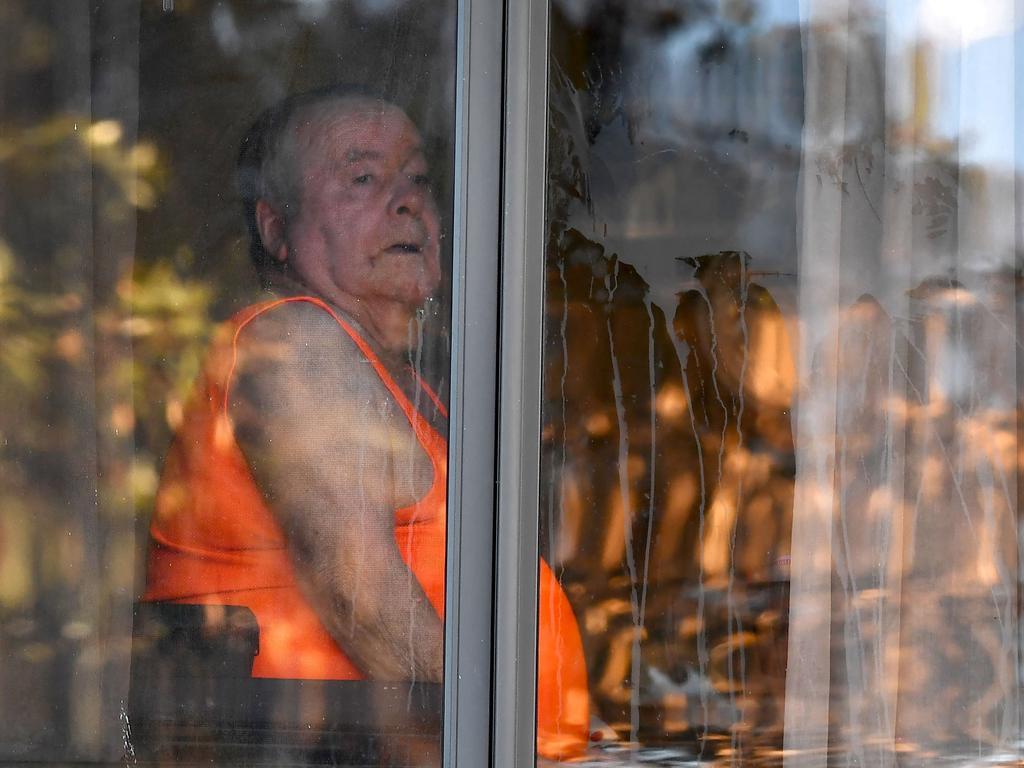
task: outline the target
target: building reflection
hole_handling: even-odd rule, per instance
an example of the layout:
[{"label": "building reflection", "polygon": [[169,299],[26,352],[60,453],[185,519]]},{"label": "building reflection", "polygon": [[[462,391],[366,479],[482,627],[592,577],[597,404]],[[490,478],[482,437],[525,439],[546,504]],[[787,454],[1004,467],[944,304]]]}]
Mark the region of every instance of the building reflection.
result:
[{"label": "building reflection", "polygon": [[[789,323],[743,252],[721,252],[690,260],[671,325],[650,298],[650,288],[635,269],[573,229],[555,244],[549,263],[545,381],[542,543],[581,617],[596,713],[622,738],[646,745],[687,744],[699,754],[770,760],[782,746],[786,686],[790,572],[796,469],[792,413],[798,388]],[[909,293],[909,338],[878,301],[866,295],[841,311],[838,346],[815,350],[815,369],[838,382],[833,483],[826,489],[835,499],[831,548],[821,549],[829,576],[820,631],[831,636],[831,741],[841,750],[859,749],[880,759],[885,747],[864,743],[887,706],[899,706],[903,749],[925,759],[938,748],[957,753],[971,743],[998,746],[1011,737],[1016,657],[1016,479],[1022,468],[1017,438],[1019,412],[1015,379],[1007,380],[1005,350],[1015,345],[1017,280],[1013,274],[979,275],[974,289],[947,278],[927,278]],[[805,563],[816,559],[813,542],[806,542]],[[1003,615],[998,622],[981,620],[992,610]]]},{"label": "building reflection", "polygon": [[684,286],[671,324],[651,301],[649,287],[634,269],[572,229],[557,244],[548,275],[544,475],[543,541],[580,614],[597,713],[621,734],[648,743],[704,738],[743,742],[738,729],[780,730],[785,664],[785,619],[794,469],[790,413],[795,371],[781,313],[768,291],[753,280],[747,255],[729,251],[692,260],[693,278]]}]

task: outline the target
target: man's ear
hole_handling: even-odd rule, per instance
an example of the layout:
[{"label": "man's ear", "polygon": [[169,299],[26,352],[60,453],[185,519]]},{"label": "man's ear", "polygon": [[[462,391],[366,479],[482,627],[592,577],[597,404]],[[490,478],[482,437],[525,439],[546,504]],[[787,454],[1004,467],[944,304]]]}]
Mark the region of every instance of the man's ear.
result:
[{"label": "man's ear", "polygon": [[256,222],[264,249],[278,262],[283,263],[287,261],[289,254],[286,233],[285,219],[268,203],[262,199],[257,201],[255,212]]}]

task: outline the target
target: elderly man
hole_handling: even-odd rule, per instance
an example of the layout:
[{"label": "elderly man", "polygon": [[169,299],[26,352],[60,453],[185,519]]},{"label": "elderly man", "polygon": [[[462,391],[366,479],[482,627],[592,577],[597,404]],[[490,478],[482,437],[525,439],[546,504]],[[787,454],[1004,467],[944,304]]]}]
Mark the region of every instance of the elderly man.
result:
[{"label": "elderly man", "polygon": [[[223,327],[211,349],[181,428],[166,460],[152,525],[145,600],[249,606],[257,618],[261,642],[252,673],[260,678],[442,680],[447,454],[445,406],[414,368],[417,311],[440,283],[440,226],[419,133],[405,113],[393,104],[357,91],[326,90],[292,98],[264,113],[243,144],[239,172],[256,265],[272,297],[242,311]],[[585,743],[588,723],[586,674],[575,619],[555,579],[542,563],[538,745],[541,755],[556,757],[578,753]]]}]

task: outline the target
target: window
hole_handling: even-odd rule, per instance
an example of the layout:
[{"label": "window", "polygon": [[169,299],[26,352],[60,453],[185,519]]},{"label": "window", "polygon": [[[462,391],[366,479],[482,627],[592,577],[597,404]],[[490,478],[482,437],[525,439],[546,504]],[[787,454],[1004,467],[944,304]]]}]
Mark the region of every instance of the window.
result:
[{"label": "window", "polygon": [[121,0],[95,4],[10,0],[0,12],[8,52],[0,77],[0,692],[0,762],[449,765],[1015,765],[1021,762],[1019,256],[1020,19],[1013,3],[873,0]]},{"label": "window", "polygon": [[970,10],[928,2],[555,3],[549,21],[544,303],[531,308],[543,314],[539,495],[540,551],[558,575],[580,621],[599,753],[615,762],[742,764],[1015,764],[1019,757],[1018,480],[1019,89],[1014,80],[1020,23],[1009,4]]},{"label": "window", "polygon": [[[455,3],[167,2],[84,5],[13,3],[4,12],[17,52],[5,66],[2,248],[4,333],[2,625],[3,760],[53,761],[286,760],[301,763],[332,759],[440,763],[451,316],[457,12]],[[388,653],[361,658],[360,643],[402,623]],[[385,332],[366,314],[387,304],[407,307]],[[321,603],[347,603],[350,626],[333,625]],[[346,570],[344,553],[319,567],[332,549],[373,549]]]}]

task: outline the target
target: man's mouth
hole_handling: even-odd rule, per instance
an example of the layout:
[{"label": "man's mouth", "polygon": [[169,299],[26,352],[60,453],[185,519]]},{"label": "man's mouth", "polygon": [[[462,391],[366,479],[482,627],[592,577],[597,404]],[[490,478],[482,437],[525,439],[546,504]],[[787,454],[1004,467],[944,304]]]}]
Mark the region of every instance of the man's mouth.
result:
[{"label": "man's mouth", "polygon": [[421,245],[413,242],[400,242],[389,246],[387,250],[391,252],[411,254],[421,254],[423,249]]}]

